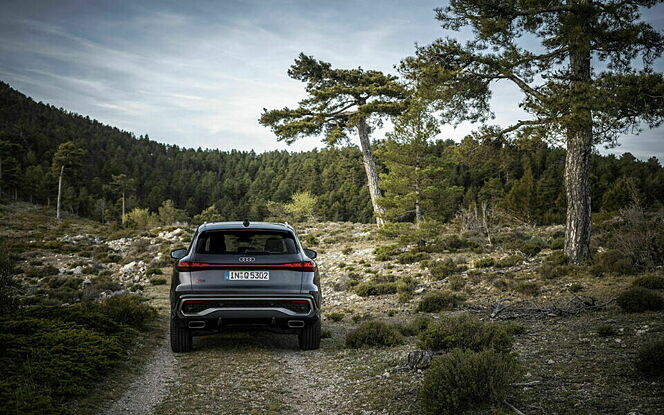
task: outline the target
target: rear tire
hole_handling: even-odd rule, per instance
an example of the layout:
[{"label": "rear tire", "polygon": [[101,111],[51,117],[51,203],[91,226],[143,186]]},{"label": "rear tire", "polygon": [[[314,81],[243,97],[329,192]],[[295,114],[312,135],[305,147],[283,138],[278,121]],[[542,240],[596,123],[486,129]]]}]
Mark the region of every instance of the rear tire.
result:
[{"label": "rear tire", "polygon": [[170,323],[170,342],[172,351],[176,353],[187,352],[191,352],[192,348],[192,336],[190,331],[188,328],[180,327],[175,321],[175,319],[171,318]]},{"label": "rear tire", "polygon": [[320,348],[321,332],[321,322],[319,318],[315,323],[309,325],[302,329],[298,335],[298,340],[300,350],[312,350]]}]

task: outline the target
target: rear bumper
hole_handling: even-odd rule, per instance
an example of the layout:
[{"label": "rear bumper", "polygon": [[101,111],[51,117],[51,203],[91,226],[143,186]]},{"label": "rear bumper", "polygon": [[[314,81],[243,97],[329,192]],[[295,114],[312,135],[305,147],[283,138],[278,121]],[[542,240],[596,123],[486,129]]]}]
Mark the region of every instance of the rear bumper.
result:
[{"label": "rear bumper", "polygon": [[299,295],[264,296],[258,295],[235,295],[187,294],[179,296],[173,308],[174,317],[187,320],[210,319],[271,319],[286,320],[297,319],[308,320],[318,318],[319,310],[316,302],[313,296]]}]

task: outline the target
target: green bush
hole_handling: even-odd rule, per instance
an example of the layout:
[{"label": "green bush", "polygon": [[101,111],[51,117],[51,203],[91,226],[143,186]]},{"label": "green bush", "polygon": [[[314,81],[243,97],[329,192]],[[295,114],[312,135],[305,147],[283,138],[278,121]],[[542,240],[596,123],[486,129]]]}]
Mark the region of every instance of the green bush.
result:
[{"label": "green bush", "polygon": [[567,265],[568,263],[568,259],[564,252],[558,252],[554,252],[547,256],[546,261],[548,263],[554,265]]},{"label": "green bush", "polygon": [[625,291],[617,297],[616,302],[625,312],[633,312],[656,311],[664,309],[664,299],[654,291],[641,287],[634,287]]},{"label": "green bush", "polygon": [[348,246],[346,247],[344,247],[341,252],[345,255],[348,255],[352,253],[353,252],[353,248]]},{"label": "green bush", "polygon": [[464,288],[465,284],[466,286],[466,282],[464,279],[461,275],[452,275],[448,278],[448,282],[450,287],[453,291],[459,291]]},{"label": "green bush", "polygon": [[146,276],[157,275],[163,275],[163,273],[161,269],[159,268],[148,268],[145,274]]},{"label": "green bush", "polygon": [[500,259],[495,262],[495,266],[498,268],[506,268],[513,267],[519,265],[523,262],[523,258],[519,255],[511,255],[504,258]]},{"label": "green bush", "polygon": [[16,270],[14,266],[14,262],[6,255],[6,250],[0,245],[0,316],[12,314],[18,310],[18,297],[17,295],[19,284],[15,277]]},{"label": "green bush", "polygon": [[150,279],[150,283],[153,285],[165,285],[167,282],[168,281],[164,278],[157,277],[155,278]]},{"label": "green bush", "polygon": [[24,414],[47,414],[63,413],[61,405],[63,401],[90,393],[97,385],[100,377],[125,357],[127,342],[120,336],[110,336],[74,323],[56,320],[22,318],[15,320],[0,320],[0,363],[3,373],[0,385],[0,399],[5,409],[12,408],[12,412]]},{"label": "green bush", "polygon": [[555,238],[550,241],[548,245],[549,249],[554,250],[560,250],[564,248],[564,238]]},{"label": "green bush", "polygon": [[444,238],[437,243],[436,250],[439,251],[446,251],[455,252],[462,249],[474,247],[476,244],[472,242],[465,239],[461,239],[458,235],[452,235]]},{"label": "green bush", "polygon": [[399,328],[400,332],[405,336],[413,336],[417,335],[429,327],[429,326],[433,321],[431,318],[423,316],[416,316],[416,317],[403,324]]},{"label": "green bush", "polygon": [[534,257],[544,248],[546,244],[541,240],[537,238],[532,238],[524,243],[520,248],[522,253],[529,257]]},{"label": "green bush", "polygon": [[397,293],[399,294],[399,298],[401,302],[405,302],[410,300],[417,285],[417,281],[413,277],[409,276],[405,276],[400,279],[397,283]]},{"label": "green bush", "polygon": [[617,335],[617,331],[613,326],[609,325],[602,325],[597,328],[597,335],[601,337],[608,337]]},{"label": "green bush", "polygon": [[495,265],[495,261],[493,258],[489,257],[485,257],[478,260],[473,263],[475,264],[473,264],[475,268],[486,268],[491,267]]},{"label": "green bush", "polygon": [[607,251],[597,254],[594,259],[593,264],[590,270],[593,275],[599,277],[608,274],[624,274],[629,275],[634,274],[637,270],[631,258],[624,255],[619,250],[607,250]]},{"label": "green bush", "polygon": [[374,249],[373,253],[377,261],[387,261],[392,259],[401,252],[400,246],[395,244],[396,245],[389,245],[379,246]]},{"label": "green bush", "polygon": [[26,277],[31,278],[41,278],[45,277],[59,274],[59,269],[50,264],[39,268],[35,268],[31,269],[26,272]]},{"label": "green bush", "polygon": [[314,234],[308,234],[303,237],[303,241],[306,246],[310,247],[314,247],[318,245],[319,245],[319,241]]},{"label": "green bush", "polygon": [[651,289],[664,289],[664,278],[655,276],[642,276],[633,281],[632,285],[635,286]]},{"label": "green bush", "polygon": [[402,335],[396,327],[380,321],[368,321],[363,323],[356,329],[348,333],[346,337],[346,346],[351,348],[370,347],[377,347],[392,346],[402,344],[404,340]]},{"label": "green bush", "polygon": [[451,310],[463,303],[466,299],[462,295],[446,291],[431,291],[423,296],[418,305],[417,310],[419,312],[438,312],[444,310]]},{"label": "green bush", "polygon": [[119,323],[127,325],[134,328],[141,329],[145,328],[145,325],[156,317],[157,311],[138,296],[133,295],[115,296],[106,299],[98,304],[101,312],[107,315],[115,321]]},{"label": "green bush", "polygon": [[636,363],[637,370],[644,376],[652,378],[660,378],[664,377],[664,339],[658,340],[642,347],[638,352],[638,357]]},{"label": "green bush", "polygon": [[456,264],[454,260],[450,258],[440,261],[432,261],[427,264],[432,277],[437,280],[441,280],[453,274],[459,273],[464,271],[468,268],[465,266]]},{"label": "green bush", "polygon": [[460,414],[469,409],[487,404],[500,402],[504,399],[511,384],[519,378],[522,372],[520,366],[513,356],[489,350],[480,352],[464,351],[455,348],[451,353],[435,358],[430,369],[426,372],[418,393],[419,401],[424,413],[433,415],[446,414]]},{"label": "green bush", "polygon": [[326,314],[326,317],[331,320],[337,322],[342,321],[344,317],[344,314],[340,312],[334,312]]},{"label": "green bush", "polygon": [[507,352],[511,350],[512,340],[509,328],[504,324],[483,322],[466,315],[461,315],[452,317],[446,317],[435,322],[420,334],[418,344],[420,348],[430,350],[450,350],[456,348],[478,351],[489,349],[493,349],[500,352]]},{"label": "green bush", "polygon": [[417,262],[425,260],[429,257],[429,254],[422,252],[415,252],[409,251],[401,253],[397,257],[397,262],[401,264],[408,264]]},{"label": "green bush", "polygon": [[368,281],[357,284],[353,289],[356,294],[363,297],[379,295],[392,294],[397,293],[397,283],[393,282],[383,282],[381,283],[373,281]]}]

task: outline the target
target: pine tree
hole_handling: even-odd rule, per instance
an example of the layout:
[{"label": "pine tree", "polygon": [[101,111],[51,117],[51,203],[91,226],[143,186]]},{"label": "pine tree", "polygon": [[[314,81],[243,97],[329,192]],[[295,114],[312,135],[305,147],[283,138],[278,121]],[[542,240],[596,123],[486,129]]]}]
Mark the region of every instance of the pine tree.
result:
[{"label": "pine tree", "polygon": [[135,188],[135,180],[129,177],[125,174],[120,174],[118,175],[113,175],[112,180],[108,185],[112,192],[113,192],[121,196],[121,223],[125,225],[126,215],[126,206],[127,194],[133,192]]},{"label": "pine tree", "polygon": [[[581,262],[590,254],[591,207],[589,177],[590,161],[593,145],[599,143],[614,144],[619,135],[642,125],[658,126],[664,117],[664,77],[651,71],[653,60],[661,55],[664,45],[663,36],[647,24],[639,21],[641,10],[657,4],[656,0],[581,0],[536,2],[521,0],[451,0],[449,7],[436,9],[436,16],[443,28],[456,31],[469,25],[475,37],[464,45],[453,39],[441,39],[428,46],[418,48],[415,56],[402,61],[401,70],[407,77],[416,82],[421,95],[433,101],[447,122],[485,121],[492,116],[490,108],[491,84],[500,81],[508,81],[519,87],[525,97],[519,106],[533,117],[519,122],[502,130],[491,128],[484,131],[495,136],[536,136],[564,142],[567,148],[565,171],[567,204],[565,253],[574,262]],[[603,62],[602,70],[593,72],[592,60]],[[642,57],[643,70],[634,65],[636,57]],[[534,39],[541,43],[533,48]]]},{"label": "pine tree", "polygon": [[55,174],[58,174],[58,190],[57,197],[56,218],[61,220],[61,208],[62,190],[65,168],[71,171],[72,175],[76,170],[80,168],[85,151],[76,145],[74,142],[68,141],[59,146],[53,157],[52,164],[52,169]]},{"label": "pine tree", "polygon": [[442,185],[440,175],[441,169],[436,166],[437,161],[431,150],[431,139],[440,132],[433,118],[427,111],[426,107],[419,103],[413,103],[408,110],[395,120],[394,131],[389,134],[377,153],[381,161],[385,165],[389,173],[381,175],[381,187],[385,191],[385,195],[379,199],[379,205],[385,209],[385,219],[390,220],[401,220],[409,218],[414,218],[417,225],[430,215],[433,209],[433,195],[435,191],[434,184]]},{"label": "pine tree", "polygon": [[318,135],[324,132],[327,145],[334,145],[343,140],[348,140],[348,132],[356,130],[360,140],[360,146],[372,203],[377,222],[382,223],[383,210],[376,201],[381,197],[380,182],[371,147],[370,134],[372,121],[379,123],[382,117],[398,115],[403,111],[406,94],[404,87],[398,82],[396,77],[372,70],[354,69],[333,69],[329,63],[317,60],[301,53],[287,73],[290,77],[306,83],[307,98],[299,102],[299,107],[294,109],[286,108],[269,111],[265,109],[259,120],[262,125],[270,127],[278,139],[290,144],[303,136]]}]

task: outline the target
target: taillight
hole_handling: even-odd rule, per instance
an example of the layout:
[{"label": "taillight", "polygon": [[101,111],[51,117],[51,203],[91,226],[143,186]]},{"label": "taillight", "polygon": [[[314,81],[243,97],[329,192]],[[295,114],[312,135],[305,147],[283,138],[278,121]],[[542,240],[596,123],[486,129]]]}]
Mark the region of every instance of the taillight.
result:
[{"label": "taillight", "polygon": [[179,261],[175,263],[174,266],[177,271],[191,271],[192,265],[192,263],[187,261]]},{"label": "taillight", "polygon": [[316,264],[312,261],[308,261],[292,263],[278,264],[217,264],[183,261],[179,261],[174,264],[175,269],[178,271],[193,271],[205,269],[226,268],[231,269],[236,268],[249,269],[247,268],[258,269],[287,269],[306,272],[314,272],[316,269]]}]

